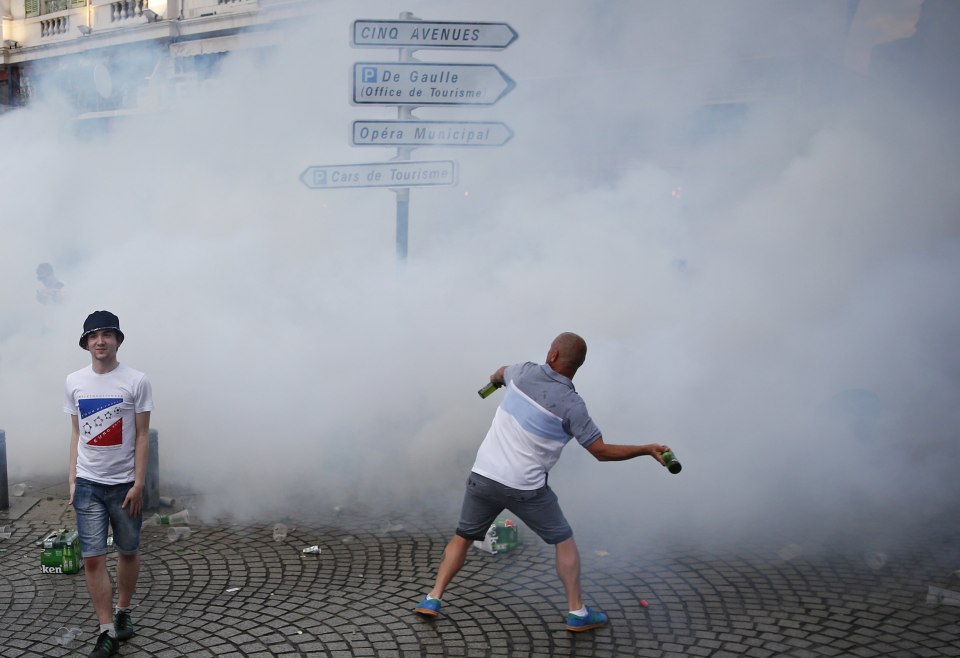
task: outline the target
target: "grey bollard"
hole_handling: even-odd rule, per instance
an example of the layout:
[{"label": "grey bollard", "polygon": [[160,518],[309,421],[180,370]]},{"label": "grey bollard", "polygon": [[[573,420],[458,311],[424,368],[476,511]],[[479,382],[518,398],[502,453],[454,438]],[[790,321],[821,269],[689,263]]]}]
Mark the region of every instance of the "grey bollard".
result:
[{"label": "grey bollard", "polygon": [[151,510],[159,508],[159,465],[158,442],[158,431],[150,428],[149,433],[149,451],[146,480],[144,487],[143,498],[143,509]]},{"label": "grey bollard", "polygon": [[9,509],[8,477],[7,472],[6,447],[6,442],[5,431],[0,430],[0,509],[4,510]]}]

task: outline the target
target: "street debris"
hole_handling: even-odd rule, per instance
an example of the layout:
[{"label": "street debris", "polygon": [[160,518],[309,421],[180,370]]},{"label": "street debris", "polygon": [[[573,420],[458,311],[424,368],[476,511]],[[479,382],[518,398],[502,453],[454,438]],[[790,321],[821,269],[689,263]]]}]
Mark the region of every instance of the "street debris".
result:
[{"label": "street debris", "polygon": [[778,551],[778,555],[785,561],[789,561],[803,554],[803,549],[799,544],[791,543],[785,546]]},{"label": "street debris", "polygon": [[517,548],[520,542],[519,529],[516,521],[503,515],[496,518],[493,524],[489,527],[483,540],[473,541],[474,548],[493,554],[507,552]]},{"label": "street debris", "polygon": [[191,531],[190,527],[170,527],[167,532],[168,541],[172,542],[176,542],[190,535]]},{"label": "street debris", "polygon": [[82,635],[82,629],[75,627],[68,628],[66,627],[60,627],[54,634],[59,644],[66,648],[70,648],[74,643],[74,641]]},{"label": "street debris", "polygon": [[960,591],[956,591],[929,585],[926,603],[936,605],[943,605],[960,606]]},{"label": "street debris", "polygon": [[399,523],[393,523],[389,520],[387,520],[380,526],[379,533],[382,537],[393,532],[399,532],[404,530],[404,525]]},{"label": "street debris", "polygon": [[886,553],[877,551],[878,552],[869,552],[864,557],[866,564],[871,568],[875,570],[881,569],[887,563],[888,557]]}]

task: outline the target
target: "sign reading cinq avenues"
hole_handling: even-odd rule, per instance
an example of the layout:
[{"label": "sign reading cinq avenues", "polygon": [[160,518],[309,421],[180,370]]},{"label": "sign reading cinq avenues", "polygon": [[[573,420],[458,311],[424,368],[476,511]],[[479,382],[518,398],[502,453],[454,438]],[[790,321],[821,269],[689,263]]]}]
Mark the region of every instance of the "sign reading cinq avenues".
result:
[{"label": "sign reading cinq avenues", "polygon": [[352,46],[357,47],[462,48],[493,49],[503,49],[515,41],[519,35],[507,23],[487,22],[467,22],[404,20],[361,20],[353,21]]},{"label": "sign reading cinq avenues", "polygon": [[515,82],[498,67],[491,64],[446,64],[414,62],[356,62],[353,71],[353,104],[422,105],[493,105],[515,87]]}]

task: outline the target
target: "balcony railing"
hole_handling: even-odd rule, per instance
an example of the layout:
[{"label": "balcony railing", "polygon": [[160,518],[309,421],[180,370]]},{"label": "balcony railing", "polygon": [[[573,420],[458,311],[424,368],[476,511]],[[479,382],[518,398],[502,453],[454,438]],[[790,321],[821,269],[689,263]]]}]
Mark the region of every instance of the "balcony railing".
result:
[{"label": "balcony railing", "polygon": [[149,0],[117,0],[111,3],[111,22],[121,21],[127,19],[141,17],[145,9],[149,9]]},{"label": "balcony railing", "polygon": [[70,23],[68,15],[55,18],[40,20],[41,30],[41,37],[43,38],[66,34],[69,30]]}]

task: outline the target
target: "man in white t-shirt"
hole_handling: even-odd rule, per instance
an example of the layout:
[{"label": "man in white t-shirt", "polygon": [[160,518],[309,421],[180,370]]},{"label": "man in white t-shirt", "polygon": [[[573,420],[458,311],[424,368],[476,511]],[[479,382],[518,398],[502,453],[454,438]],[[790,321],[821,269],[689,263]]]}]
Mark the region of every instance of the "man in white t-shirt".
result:
[{"label": "man in white t-shirt", "polygon": [[[72,426],[69,469],[70,501],[75,509],[87,586],[100,626],[97,643],[89,658],[107,658],[118,653],[120,641],[130,639],[134,634],[130,611],[139,573],[139,548],[144,488],[148,461],[150,413],[153,407],[151,385],[144,374],[118,362],[117,351],[124,338],[117,316],[107,311],[96,311],[87,317],[79,345],[90,352],[91,365],[68,375],[65,382],[64,411],[70,415]],[[117,560],[117,605],[113,608],[113,590],[106,564],[108,528],[112,528]]]},{"label": "man in white t-shirt", "polygon": [[460,519],[455,534],[446,546],[433,588],[415,608],[415,612],[427,617],[439,616],[443,592],[465,562],[467,552],[473,541],[483,539],[490,525],[504,509],[509,509],[545,542],[556,546],[556,569],[566,593],[569,608],[565,629],[576,632],[590,630],[608,624],[608,616],[585,605],[580,590],[580,560],[572,529],[563,515],[556,495],[547,484],[547,474],[558,459],[565,444],[574,438],[599,461],[621,461],[649,454],[663,465],[662,453],[669,449],[665,444],[615,445],[606,443],[571,381],[586,357],[586,342],[574,333],[563,333],[556,337],[549,348],[545,364],[523,363],[499,368],[489,379],[496,386],[506,386],[507,390],[478,453],[467,482]]}]

